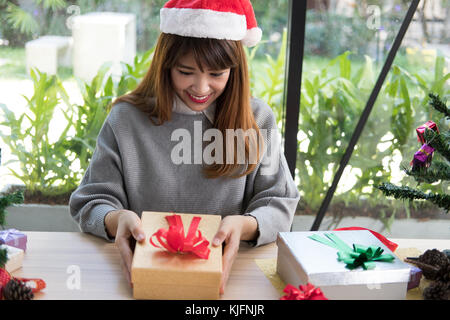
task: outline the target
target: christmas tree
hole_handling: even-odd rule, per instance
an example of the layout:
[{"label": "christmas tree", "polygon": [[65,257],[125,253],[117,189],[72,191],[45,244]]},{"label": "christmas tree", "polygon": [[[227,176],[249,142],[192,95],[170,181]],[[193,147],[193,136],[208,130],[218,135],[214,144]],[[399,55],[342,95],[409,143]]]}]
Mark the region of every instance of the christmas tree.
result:
[{"label": "christmas tree", "polygon": [[[413,177],[418,184],[424,182],[429,184],[438,182],[442,185],[446,181],[450,181],[450,131],[447,127],[445,131],[440,131],[434,122],[428,121],[426,124],[416,129],[418,138],[422,145],[415,154],[410,168],[403,168],[406,174]],[[447,213],[450,209],[450,196],[445,193],[424,192],[417,188],[413,188],[406,186],[397,186],[390,183],[383,183],[377,187],[387,196],[392,196],[396,199],[411,200],[421,199],[429,201],[441,208]],[[443,114],[446,120],[450,120],[450,109],[446,104],[446,102],[441,100],[439,96],[430,92],[430,104],[434,109]],[[434,151],[439,155],[432,161]]]}]

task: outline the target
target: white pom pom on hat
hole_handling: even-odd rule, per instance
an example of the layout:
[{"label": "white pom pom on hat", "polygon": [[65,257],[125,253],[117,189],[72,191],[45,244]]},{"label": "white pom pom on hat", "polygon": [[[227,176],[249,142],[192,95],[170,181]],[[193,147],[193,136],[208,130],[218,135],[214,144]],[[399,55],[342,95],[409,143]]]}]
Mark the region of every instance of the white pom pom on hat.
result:
[{"label": "white pom pom on hat", "polygon": [[208,38],[234,40],[241,40],[244,45],[251,47],[255,45],[261,40],[262,34],[262,30],[258,27],[253,8],[250,0],[169,0],[160,11],[160,28],[163,33],[177,34],[177,35],[201,38]]}]

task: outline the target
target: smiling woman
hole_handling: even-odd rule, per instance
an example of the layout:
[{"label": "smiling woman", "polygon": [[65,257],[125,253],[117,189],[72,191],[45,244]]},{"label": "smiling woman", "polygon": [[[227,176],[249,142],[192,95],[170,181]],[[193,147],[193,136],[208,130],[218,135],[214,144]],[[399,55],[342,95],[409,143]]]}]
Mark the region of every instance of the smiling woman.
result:
[{"label": "smiling woman", "polygon": [[228,81],[230,73],[230,68],[219,70],[205,70],[205,66],[198,66],[192,53],[190,53],[180,59],[177,65],[171,69],[171,76],[174,89],[177,94],[189,108],[195,111],[202,111],[209,107],[224,91]]},{"label": "smiling woman", "polygon": [[[164,8],[176,13],[176,25],[183,26],[182,30],[164,29],[174,21],[161,10],[162,33],[158,39],[153,58],[147,73],[136,89],[116,100],[99,134],[95,151],[82,182],[70,199],[71,214],[80,225],[81,230],[95,234],[116,243],[123,259],[125,275],[130,282],[131,256],[130,240],[143,241],[146,236],[140,218],[143,211],[169,212],[222,215],[220,225],[210,242],[216,247],[223,245],[223,268],[220,293],[224,293],[224,288],[241,242],[246,241],[256,246],[275,241],[278,232],[289,230],[299,198],[299,193],[289,172],[285,158],[274,139],[278,135],[275,116],[268,104],[251,96],[247,59],[243,45],[255,44],[261,39],[255,36],[256,24],[234,24],[230,22],[222,25],[207,15],[225,12],[242,20],[255,20],[250,1],[180,1],[168,1]],[[194,162],[175,161],[171,156],[178,143],[171,138],[175,132],[194,138]],[[213,136],[225,146],[223,151],[205,145]],[[201,158],[204,147],[211,152],[212,163]],[[182,14],[186,10],[193,12],[197,19]],[[235,134],[228,144],[227,137],[229,130]],[[237,28],[241,37],[235,39],[236,32],[227,33]],[[205,29],[216,30],[205,38]],[[190,152],[190,148],[179,148],[184,152]],[[203,141],[203,132],[208,137]],[[252,156],[255,149],[258,157]]]},{"label": "smiling woman", "polygon": [[[255,130],[256,135],[245,141],[245,156],[247,160],[250,153],[252,142],[256,143],[257,138],[260,133],[253,114],[250,102],[250,92],[247,60],[241,41],[188,37],[171,34],[162,33],[158,39],[152,63],[146,76],[136,89],[129,94],[118,98],[114,103],[126,102],[130,103],[149,115],[150,120],[159,125],[171,119],[174,100],[178,97],[192,110],[198,112],[208,110],[215,118],[214,127],[222,132],[224,138],[226,129]],[[211,177],[242,175],[249,174],[257,165],[250,163],[245,171],[237,172],[243,168],[237,163],[222,162],[205,167],[205,173]],[[262,145],[258,155],[261,156]],[[155,100],[159,103],[148,103]],[[226,152],[222,155],[226,158]]]}]

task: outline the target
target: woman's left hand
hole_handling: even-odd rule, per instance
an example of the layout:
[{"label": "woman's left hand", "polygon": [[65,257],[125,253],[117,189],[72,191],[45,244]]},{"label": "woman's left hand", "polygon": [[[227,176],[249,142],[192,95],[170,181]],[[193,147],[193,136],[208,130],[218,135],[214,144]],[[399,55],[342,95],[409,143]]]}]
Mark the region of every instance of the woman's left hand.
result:
[{"label": "woman's left hand", "polygon": [[240,242],[242,240],[252,240],[256,238],[257,230],[257,222],[255,218],[251,216],[233,215],[229,215],[222,219],[219,229],[212,242],[212,245],[216,247],[222,245],[220,244],[225,243],[222,259],[223,270],[220,288],[220,294],[224,294],[224,289],[228,279],[232,265],[238,253]]}]

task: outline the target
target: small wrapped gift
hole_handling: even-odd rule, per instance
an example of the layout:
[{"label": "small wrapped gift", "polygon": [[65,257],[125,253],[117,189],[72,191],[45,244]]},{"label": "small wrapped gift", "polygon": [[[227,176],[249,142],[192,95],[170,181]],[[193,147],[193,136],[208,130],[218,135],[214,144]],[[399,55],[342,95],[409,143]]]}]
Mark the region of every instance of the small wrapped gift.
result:
[{"label": "small wrapped gift", "polygon": [[424,134],[427,128],[439,133],[439,131],[437,125],[432,121],[427,121],[426,123],[422,125],[417,128],[416,129],[417,136],[420,143],[424,144],[426,143],[425,139]]},{"label": "small wrapped gift", "polygon": [[136,243],[131,270],[131,278],[133,285],[133,295],[135,299],[180,300],[210,300],[219,298],[219,293],[222,270],[222,247],[213,247],[209,244],[219,228],[222,216],[214,215],[180,214],[157,212],[143,212],[141,218],[143,228],[147,239],[142,243]]},{"label": "small wrapped gift", "polygon": [[24,250],[7,245],[0,245],[0,249],[7,249],[7,259],[8,259],[5,265],[5,267],[6,271],[10,273],[13,272],[22,267],[23,263],[24,254]]},{"label": "small wrapped gift", "polygon": [[426,144],[423,144],[421,148],[414,154],[414,157],[410,164],[412,165],[412,169],[413,171],[418,170],[421,168],[427,168],[431,165],[432,157],[434,150],[435,149]]},{"label": "small wrapped gift", "polygon": [[419,287],[421,278],[422,278],[422,270],[419,268],[415,266],[411,266],[410,277],[408,284],[407,289],[408,290]]},{"label": "small wrapped gift", "polygon": [[26,251],[27,243],[27,238],[26,234],[19,231],[20,230],[12,229],[6,229],[8,230],[4,230],[0,231],[0,244],[5,244],[14,247],[22,249],[24,251]]},{"label": "small wrapped gift", "polygon": [[[307,232],[282,232],[278,234],[277,243],[278,247],[277,266],[277,272],[284,282],[297,286],[311,283],[320,288],[325,296],[331,300],[350,300],[405,299],[410,275],[410,266],[399,259],[376,237],[368,230],[347,230],[349,231]],[[334,234],[333,241],[328,238],[330,234]],[[317,241],[320,237],[324,242]],[[312,235],[316,240],[312,239]]]}]

